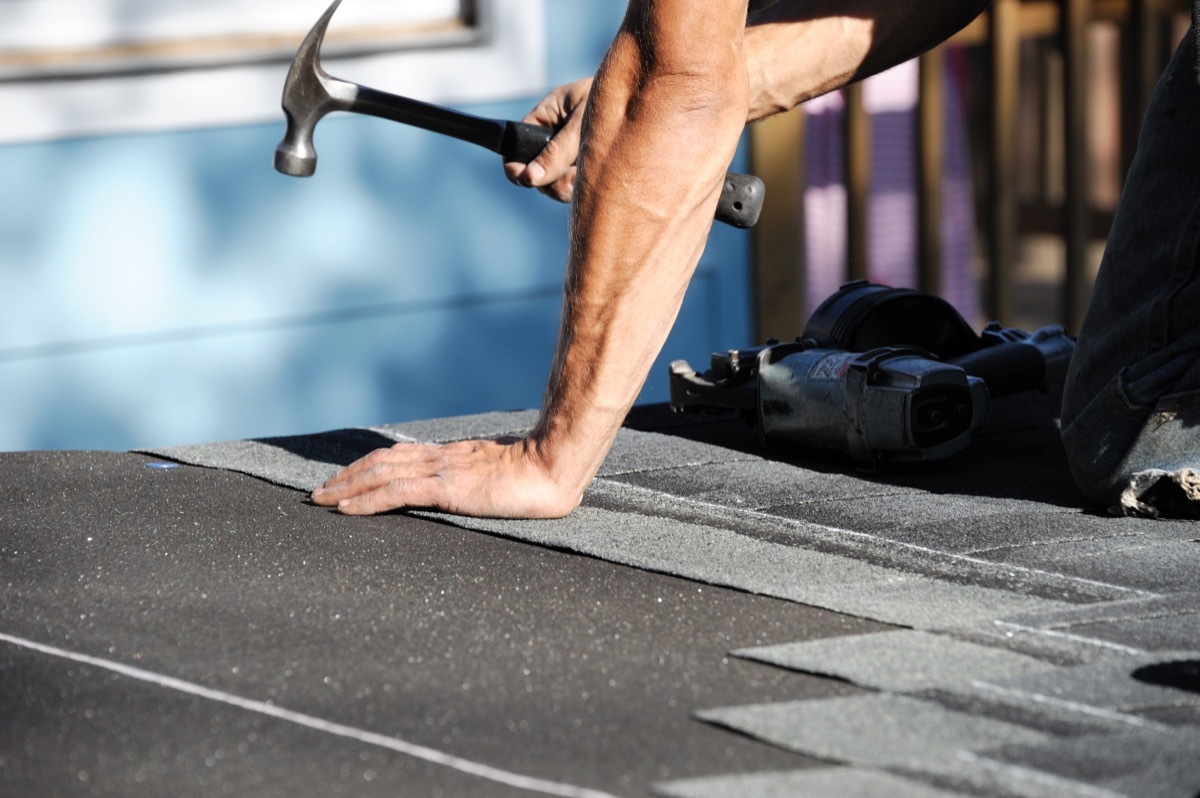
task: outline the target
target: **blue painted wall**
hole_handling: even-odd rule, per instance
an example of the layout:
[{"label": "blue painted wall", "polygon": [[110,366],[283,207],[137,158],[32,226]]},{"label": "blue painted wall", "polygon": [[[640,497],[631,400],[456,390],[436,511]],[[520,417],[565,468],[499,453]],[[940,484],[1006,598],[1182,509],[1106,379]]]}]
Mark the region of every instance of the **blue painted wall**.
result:
[{"label": "blue painted wall", "polygon": [[[117,449],[312,431],[539,405],[556,336],[566,239],[566,207],[507,184],[496,156],[476,148],[379,120],[335,115],[317,129],[321,161],[316,177],[301,181],[276,174],[269,164],[283,124],[100,138],[0,147],[0,436],[0,449],[77,448]],[[642,402],[666,400],[666,362],[681,357],[704,364],[710,351],[749,343],[748,234],[717,226],[671,339],[651,374]],[[553,85],[592,72],[619,20],[624,3],[547,4],[550,80]],[[486,116],[520,118],[538,97],[468,109]]]}]

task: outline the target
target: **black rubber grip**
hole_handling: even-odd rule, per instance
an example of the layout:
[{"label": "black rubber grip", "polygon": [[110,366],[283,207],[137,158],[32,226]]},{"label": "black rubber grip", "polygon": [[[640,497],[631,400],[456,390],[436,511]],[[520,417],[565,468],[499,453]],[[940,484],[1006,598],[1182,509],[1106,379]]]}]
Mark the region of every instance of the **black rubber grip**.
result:
[{"label": "black rubber grip", "polygon": [[535,158],[552,138],[555,131],[550,128],[518,122],[508,122],[505,129],[501,145],[500,154],[506,162],[528,163]]},{"label": "black rubber grip", "polygon": [[1043,387],[1046,376],[1046,361],[1041,352],[1034,346],[1022,342],[997,344],[960,357],[949,359],[949,363],[961,367],[968,375],[983,378],[991,396],[998,397]]}]

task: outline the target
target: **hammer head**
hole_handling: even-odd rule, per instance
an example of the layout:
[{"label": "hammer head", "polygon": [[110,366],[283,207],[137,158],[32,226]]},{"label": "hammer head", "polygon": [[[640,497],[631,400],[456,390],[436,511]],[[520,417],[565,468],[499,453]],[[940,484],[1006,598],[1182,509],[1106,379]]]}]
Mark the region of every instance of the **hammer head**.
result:
[{"label": "hammer head", "polygon": [[300,177],[311,176],[316,170],[317,155],[313,142],[315,126],[324,115],[338,107],[336,99],[331,95],[326,82],[328,78],[320,66],[320,50],[329,22],[342,1],[335,0],[307,35],[293,60],[283,89],[282,106],[288,123],[285,136],[275,149],[274,166],[280,173]]}]

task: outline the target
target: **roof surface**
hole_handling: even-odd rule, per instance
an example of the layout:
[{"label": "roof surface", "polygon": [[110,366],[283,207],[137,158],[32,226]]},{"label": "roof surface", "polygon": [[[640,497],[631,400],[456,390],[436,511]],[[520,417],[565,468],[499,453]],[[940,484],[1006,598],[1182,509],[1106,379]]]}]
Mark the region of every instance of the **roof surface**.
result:
[{"label": "roof surface", "polygon": [[6,494],[0,501],[2,725],[0,780],[12,794],[333,794],[788,795],[1200,795],[1200,532],[1194,522],[1112,518],[1086,511],[1067,474],[1052,417],[1053,398],[1025,397],[997,404],[991,424],[967,452],[946,463],[891,473],[864,473],[798,452],[763,447],[739,421],[669,415],[662,407],[635,410],[579,511],[559,521],[511,522],[408,513],[353,520],[307,504],[304,492],[371,448],[401,440],[447,440],[524,431],[534,414],[504,413],[284,438],[171,448],[150,455],[58,452],[0,455]]}]

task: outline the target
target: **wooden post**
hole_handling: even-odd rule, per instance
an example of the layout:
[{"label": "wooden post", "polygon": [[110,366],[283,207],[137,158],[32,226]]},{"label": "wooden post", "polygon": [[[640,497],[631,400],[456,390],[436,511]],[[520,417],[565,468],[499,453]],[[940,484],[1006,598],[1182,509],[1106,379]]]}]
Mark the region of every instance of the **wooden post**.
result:
[{"label": "wooden post", "polygon": [[1154,89],[1167,63],[1170,41],[1165,29],[1170,26],[1170,13],[1183,9],[1180,3],[1163,3],[1159,0],[1129,0],[1128,16],[1121,31],[1122,84],[1121,113],[1121,130],[1122,178],[1127,173],[1134,155],[1143,117]]},{"label": "wooden post", "polygon": [[994,0],[989,11],[988,49],[991,72],[989,105],[990,127],[990,150],[988,160],[988,176],[990,195],[987,210],[988,293],[986,308],[990,317],[1005,323],[1012,323],[1013,307],[1010,272],[1015,261],[1015,241],[1017,233],[1017,198],[1015,172],[1016,109],[1019,74],[1018,56],[1020,0]]},{"label": "wooden post", "polygon": [[846,216],[847,248],[846,278],[851,280],[866,279],[869,275],[868,232],[868,221],[870,169],[870,120],[865,108],[863,86],[861,82],[847,86],[844,91],[845,101],[844,117],[845,131],[845,149],[844,153],[847,212]]},{"label": "wooden post", "polygon": [[750,129],[751,171],[762,178],[766,185],[765,199],[759,221],[753,230],[754,333],[759,343],[773,337],[786,340],[799,333],[807,317],[805,287],[803,204],[805,180],[805,117],[803,107],[757,122]]},{"label": "wooden post", "polygon": [[1062,318],[1069,331],[1078,332],[1091,295],[1091,278],[1088,266],[1088,248],[1091,238],[1091,200],[1088,176],[1087,95],[1087,29],[1090,16],[1090,0],[1061,0],[1062,19],[1061,32],[1064,57],[1064,83],[1065,189],[1063,201],[1063,236],[1066,250]]},{"label": "wooden post", "polygon": [[918,238],[918,261],[919,289],[940,296],[942,289],[943,251],[942,240],[942,196],[944,169],[944,52],[939,48],[923,54],[919,64],[919,97],[917,109],[917,180],[919,225]]}]

